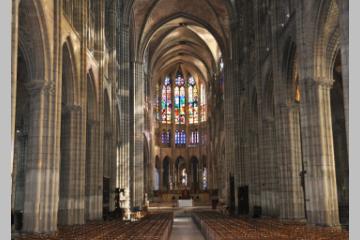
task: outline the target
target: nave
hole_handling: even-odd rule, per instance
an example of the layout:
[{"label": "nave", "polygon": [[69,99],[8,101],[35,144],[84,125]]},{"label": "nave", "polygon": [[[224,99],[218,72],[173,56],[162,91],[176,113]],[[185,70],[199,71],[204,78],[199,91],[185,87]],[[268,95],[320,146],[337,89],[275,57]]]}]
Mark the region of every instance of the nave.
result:
[{"label": "nave", "polygon": [[[349,119],[349,77],[348,0],[19,0],[13,0],[12,22],[11,133],[11,232],[14,238],[38,238],[41,234],[50,239],[147,239],[167,239],[180,228],[193,229],[195,222],[206,239],[219,239],[233,237],[245,239],[260,239],[329,238],[343,239],[347,233],[309,226],[349,227]],[[179,200],[192,206],[211,206],[234,217],[230,218],[212,211],[195,213],[179,218],[174,203]],[[119,212],[123,213],[122,220],[102,221]],[[148,215],[138,222],[129,221],[139,213]],[[251,219],[258,214],[261,219]]]}]

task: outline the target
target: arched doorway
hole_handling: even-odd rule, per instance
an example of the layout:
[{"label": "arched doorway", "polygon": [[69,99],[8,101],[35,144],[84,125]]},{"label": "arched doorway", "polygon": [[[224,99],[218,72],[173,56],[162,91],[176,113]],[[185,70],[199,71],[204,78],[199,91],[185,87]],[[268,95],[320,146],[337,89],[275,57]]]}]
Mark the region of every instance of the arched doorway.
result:
[{"label": "arched doorway", "polygon": [[157,156],[155,157],[155,161],[154,178],[154,190],[157,191],[160,189],[160,170],[161,166],[159,157]]},{"label": "arched doorway", "polygon": [[191,164],[192,182],[192,189],[194,192],[198,192],[199,190],[199,160],[195,156],[191,158]]},{"label": "arched doorway", "polygon": [[203,155],[202,157],[202,161],[201,178],[201,190],[206,191],[208,188],[208,174],[207,161],[206,156]]},{"label": "arched doorway", "polygon": [[61,126],[60,133],[61,131],[60,144],[60,176],[59,197],[58,222],[61,225],[72,224],[76,222],[75,217],[75,213],[72,206],[68,203],[75,197],[77,186],[70,185],[70,182],[74,180],[74,176],[76,176],[76,160],[74,147],[76,143],[75,129],[79,127],[76,123],[78,117],[79,109],[74,106],[74,94],[73,92],[75,88],[74,82],[75,80],[71,55],[68,43],[64,43],[62,50],[62,55],[61,100]]},{"label": "arched doorway", "polygon": [[97,172],[99,167],[96,147],[99,143],[97,139],[98,133],[99,123],[96,118],[96,95],[94,83],[94,78],[91,70],[87,75],[87,102],[86,141],[86,148],[85,171],[85,220],[91,220],[97,218],[97,212],[98,206],[97,202],[98,184],[97,180],[99,176],[98,176]]},{"label": "arched doorway", "polygon": [[143,175],[144,173],[144,193],[149,193],[149,187],[151,186],[149,183],[149,170],[150,168],[149,163],[150,165],[149,157],[150,153],[149,150],[149,146],[146,137],[144,136],[143,154],[143,158],[144,162],[143,161],[144,166],[143,171],[144,171]]},{"label": "arched doorway", "polygon": [[333,138],[334,148],[334,153],[336,172],[336,177],[338,197],[339,218],[341,224],[347,225],[349,221],[349,167],[346,135],[345,118],[344,102],[343,91],[342,69],[341,60],[341,54],[338,50],[333,67],[333,78],[334,82],[330,94],[331,101],[332,123]]},{"label": "arched doorway", "polygon": [[110,210],[110,193],[112,189],[110,189],[111,174],[112,168],[111,159],[112,159],[111,155],[112,151],[112,132],[110,104],[108,92],[105,89],[104,96],[104,125],[103,148],[103,204],[103,216],[106,216]]},{"label": "arched doorway", "polygon": [[188,184],[188,172],[185,160],[182,156],[180,156],[176,159],[175,164],[175,168],[176,172],[175,179],[175,187],[178,189],[186,188]]},{"label": "arched doorway", "polygon": [[169,157],[165,157],[163,161],[163,176],[162,181],[163,179],[162,186],[164,191],[166,191],[170,190],[169,182],[170,178],[170,159]]},{"label": "arched doorway", "polygon": [[16,103],[15,118],[15,131],[13,172],[12,191],[12,214],[14,214],[14,221],[16,230],[21,230],[22,226],[22,215],[24,210],[25,178],[25,169],[28,150],[28,139],[29,123],[30,117],[28,112],[30,101],[30,96],[26,88],[25,84],[30,81],[28,69],[22,49],[18,48],[17,77]]},{"label": "arched doorway", "polygon": [[[250,199],[253,211],[255,206],[261,206],[261,183],[260,168],[258,152],[259,143],[258,134],[259,134],[258,129],[258,95],[257,90],[258,89],[254,88],[251,95],[250,110],[250,121],[249,126],[250,124],[249,135],[250,150],[251,168],[251,184],[249,189],[250,193]],[[233,209],[235,205],[235,189],[231,186],[234,184],[230,184],[230,208]],[[229,176],[230,180],[229,181],[230,183],[235,180],[233,176]]]}]

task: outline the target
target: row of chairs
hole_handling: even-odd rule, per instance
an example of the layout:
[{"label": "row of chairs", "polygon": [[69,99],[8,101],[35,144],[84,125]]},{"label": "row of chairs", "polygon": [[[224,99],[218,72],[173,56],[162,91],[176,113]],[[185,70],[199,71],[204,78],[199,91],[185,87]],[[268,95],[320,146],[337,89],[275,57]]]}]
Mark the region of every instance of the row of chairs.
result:
[{"label": "row of chairs", "polygon": [[71,226],[66,226],[60,227],[58,231],[54,234],[49,235],[41,234],[23,234],[13,238],[17,240],[27,239],[34,240],[44,239],[55,240],[61,239],[78,240],[111,240],[119,239],[156,240],[168,240],[170,235],[173,222],[173,213],[150,213],[139,221],[133,222],[125,222],[121,220],[103,221],[94,221],[83,225]]},{"label": "row of chairs", "polygon": [[194,212],[192,216],[195,222],[199,227],[207,240],[218,240],[247,239],[251,240],[266,239],[282,240],[293,239],[332,239],[340,240],[349,238],[348,231],[337,229],[339,228],[328,228],[311,226],[298,222],[287,222],[269,218],[256,219],[228,217],[214,211],[205,211],[201,212]]}]

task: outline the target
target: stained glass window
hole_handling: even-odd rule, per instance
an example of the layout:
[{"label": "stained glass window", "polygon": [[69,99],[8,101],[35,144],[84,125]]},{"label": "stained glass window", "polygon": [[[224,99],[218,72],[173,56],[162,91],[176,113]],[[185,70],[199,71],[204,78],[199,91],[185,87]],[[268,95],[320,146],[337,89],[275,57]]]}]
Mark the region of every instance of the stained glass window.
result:
[{"label": "stained glass window", "polygon": [[186,135],[185,130],[183,130],[181,131],[180,140],[180,144],[185,145],[186,143]]},{"label": "stained glass window", "polygon": [[161,97],[160,90],[160,84],[156,84],[156,94],[155,109],[156,119],[160,121],[161,117],[160,119],[160,109],[161,99],[160,95]]},{"label": "stained glass window", "polygon": [[199,144],[199,132],[197,129],[193,131],[191,131],[191,138],[190,140],[191,144]]},{"label": "stained glass window", "polygon": [[221,73],[222,72],[224,68],[224,63],[222,57],[220,60],[220,65],[219,63],[220,69]]},{"label": "stained glass window", "polygon": [[171,136],[170,134],[170,130],[167,130],[167,132],[164,128],[161,134],[161,143],[166,145],[170,145]]},{"label": "stained glass window", "polygon": [[176,130],[175,133],[175,143],[176,145],[180,144],[180,134],[178,130]]},{"label": "stained glass window", "polygon": [[[180,69],[176,72],[175,79],[171,80],[169,77],[165,77],[162,84],[157,87],[158,96],[160,96],[155,105],[158,110],[156,117],[164,124],[168,124],[185,125],[187,116],[189,125],[206,121],[207,117],[206,86],[198,81],[191,75],[185,80],[182,72]],[[170,126],[164,126],[165,131],[162,132],[160,137],[161,143],[170,146],[172,140],[177,145],[187,145],[186,130],[183,126],[179,126],[175,131],[175,135],[171,141],[170,130],[167,130]],[[200,140],[199,131],[197,130],[190,130],[189,143],[192,144],[199,144]],[[174,116],[174,120],[172,123],[172,116]]]},{"label": "stained glass window", "polygon": [[188,93],[188,100],[189,118],[189,123],[191,124],[198,123],[198,102],[199,98],[198,94],[198,90],[197,88],[195,79],[191,76],[189,78],[188,84],[189,82]]},{"label": "stained glass window", "polygon": [[183,75],[179,70],[176,75],[174,92],[175,100],[175,109],[174,107],[175,120],[176,124],[185,124],[185,83]]},{"label": "stained glass window", "polygon": [[175,144],[178,145],[185,145],[186,143],[186,135],[185,130],[180,130],[179,132],[178,128],[175,132]]},{"label": "stained glass window", "polygon": [[171,132],[169,129],[167,132],[167,137],[166,141],[167,139],[167,144],[170,145],[171,141]]},{"label": "stained glass window", "polygon": [[219,86],[222,93],[224,92],[224,63],[222,58],[220,61],[220,78],[219,85],[221,86]]},{"label": "stained glass window", "polygon": [[171,101],[171,82],[169,77],[166,77],[162,88],[161,109],[161,115],[162,123],[165,123],[170,124],[171,122],[171,110],[172,106]]},{"label": "stained glass window", "polygon": [[166,132],[164,129],[161,134],[161,143],[164,144],[166,143]]},{"label": "stained glass window", "polygon": [[207,180],[207,170],[206,166],[204,166],[202,176],[202,180],[203,190],[206,190],[207,188],[207,183],[208,185]]},{"label": "stained glass window", "polygon": [[201,122],[207,121],[206,120],[207,117],[206,112],[207,112],[206,109],[206,94],[205,85],[203,84],[201,84],[201,96],[200,100],[201,104]]},{"label": "stained glass window", "polygon": [[177,124],[178,122],[179,117],[180,101],[180,92],[179,87],[176,86],[174,89],[174,94],[175,98],[174,105],[174,110],[175,120]]}]

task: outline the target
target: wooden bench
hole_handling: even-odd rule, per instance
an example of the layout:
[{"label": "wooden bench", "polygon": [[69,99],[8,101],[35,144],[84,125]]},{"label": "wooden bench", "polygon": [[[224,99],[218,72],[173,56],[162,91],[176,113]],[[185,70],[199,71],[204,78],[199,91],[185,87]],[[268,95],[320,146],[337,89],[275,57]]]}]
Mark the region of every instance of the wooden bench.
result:
[{"label": "wooden bench", "polygon": [[87,223],[83,225],[69,226],[62,226],[55,234],[20,234],[19,236],[15,236],[14,239],[29,239],[33,240],[46,239],[55,240],[59,239],[80,240],[107,240],[119,239],[158,240],[167,240],[169,239],[173,222],[173,213],[151,213],[136,222],[125,222],[119,219],[110,221],[95,221]]},{"label": "wooden bench", "polygon": [[194,212],[192,215],[194,221],[199,227],[206,239],[211,240],[218,240],[247,239],[251,240],[266,239],[282,240],[291,239],[344,239],[348,239],[348,231],[335,228],[328,228],[311,226],[298,222],[287,222],[269,218],[256,219],[246,218],[238,218],[226,216],[215,211],[204,211],[202,212]]}]

